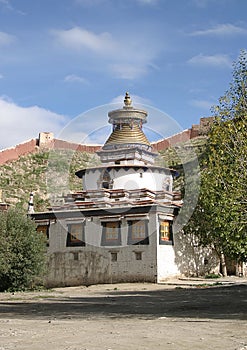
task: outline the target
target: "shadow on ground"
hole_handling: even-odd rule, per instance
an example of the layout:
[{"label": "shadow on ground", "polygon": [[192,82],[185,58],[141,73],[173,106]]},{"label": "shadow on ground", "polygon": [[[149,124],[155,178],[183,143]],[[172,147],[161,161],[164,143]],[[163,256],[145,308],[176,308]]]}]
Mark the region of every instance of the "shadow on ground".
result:
[{"label": "shadow on ground", "polygon": [[0,318],[43,319],[85,319],[108,318],[137,318],[152,319],[161,317],[172,318],[172,317],[183,318],[212,319],[247,320],[247,284],[224,287],[185,289],[179,289],[151,291],[112,291],[104,292],[99,296],[92,295],[72,297],[59,297],[33,300],[11,301],[0,301]]}]

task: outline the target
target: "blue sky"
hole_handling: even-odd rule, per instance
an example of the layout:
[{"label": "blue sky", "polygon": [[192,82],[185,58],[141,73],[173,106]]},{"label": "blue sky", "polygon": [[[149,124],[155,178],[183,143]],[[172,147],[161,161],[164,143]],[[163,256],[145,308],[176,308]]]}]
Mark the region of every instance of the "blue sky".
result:
[{"label": "blue sky", "polygon": [[[52,131],[57,136],[62,135],[69,138],[76,134],[76,141],[82,139],[95,128],[100,129],[107,124],[107,108],[100,109],[96,108],[96,113],[83,113],[102,105],[108,105],[112,109],[111,103],[121,100],[126,91],[130,92],[134,102],[151,106],[148,126],[166,136],[166,118],[152,123],[155,119],[155,109],[162,111],[177,128],[185,129],[199,122],[200,117],[210,116],[210,106],[215,104],[228,88],[232,75],[232,64],[238,57],[241,49],[247,49],[247,0],[36,0],[0,0],[0,150],[37,136],[39,131]],[[77,115],[83,115],[79,129]],[[70,130],[67,134],[62,130]]]}]

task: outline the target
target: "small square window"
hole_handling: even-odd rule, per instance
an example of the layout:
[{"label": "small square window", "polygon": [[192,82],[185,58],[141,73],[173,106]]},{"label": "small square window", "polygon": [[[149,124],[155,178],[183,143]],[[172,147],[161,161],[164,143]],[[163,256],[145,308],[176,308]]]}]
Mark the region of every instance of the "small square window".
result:
[{"label": "small square window", "polygon": [[117,260],[117,256],[118,258],[117,253],[118,252],[111,252],[111,260],[112,262],[116,262]]},{"label": "small square window", "polygon": [[142,252],[135,252],[135,259],[138,260],[142,260]]}]

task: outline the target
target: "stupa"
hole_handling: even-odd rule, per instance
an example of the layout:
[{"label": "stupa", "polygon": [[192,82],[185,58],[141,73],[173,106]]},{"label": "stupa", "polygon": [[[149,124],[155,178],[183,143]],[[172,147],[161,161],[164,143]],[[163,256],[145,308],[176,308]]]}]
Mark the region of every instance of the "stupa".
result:
[{"label": "stupa", "polygon": [[142,281],[160,282],[168,277],[180,274],[179,267],[176,261],[175,240],[172,230],[172,225],[181,205],[180,194],[172,190],[174,170],[154,165],[156,154],[143,131],[143,126],[147,121],[147,112],[132,106],[131,97],[126,92],[123,108],[112,110],[108,114],[109,122],[112,126],[112,131],[102,148],[98,152],[102,165],[89,168],[78,170],[75,175],[82,179],[82,191],[67,194],[64,198],[64,204],[53,207],[50,211],[32,214],[38,224],[49,238],[48,256],[49,266],[49,274],[47,278],[47,284],[52,286],[61,285],[93,284],[98,283]]},{"label": "stupa", "polygon": [[[141,200],[143,196],[140,194],[149,192],[149,195],[162,202],[171,201],[172,181],[174,171],[162,167],[154,166],[154,163],[157,153],[153,152],[151,144],[145,135],[142,128],[143,124],[147,122],[147,112],[133,107],[131,99],[128,93],[126,93],[123,108],[114,110],[108,113],[109,121],[112,125],[112,132],[101,149],[97,152],[100,158],[102,165],[101,167],[89,168],[78,171],[76,175],[82,179],[82,186],[85,191],[85,195],[95,200],[92,195],[98,190],[102,192],[102,198],[110,192],[104,190],[121,190],[126,192],[123,198],[126,202],[130,196],[129,191],[134,191],[136,200]],[[114,205],[114,201],[110,202]],[[134,199],[132,194],[131,199]]]}]

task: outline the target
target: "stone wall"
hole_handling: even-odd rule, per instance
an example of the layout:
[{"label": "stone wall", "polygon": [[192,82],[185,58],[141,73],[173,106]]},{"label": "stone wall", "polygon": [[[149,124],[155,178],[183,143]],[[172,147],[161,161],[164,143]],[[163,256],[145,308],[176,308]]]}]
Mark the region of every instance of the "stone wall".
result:
[{"label": "stone wall", "polygon": [[54,139],[51,145],[51,148],[58,149],[68,149],[77,151],[82,152],[94,153],[102,147],[99,145],[87,145],[74,143],[57,139]]},{"label": "stone wall", "polygon": [[10,162],[16,160],[17,160],[22,156],[32,153],[36,152],[38,150],[37,145],[37,139],[32,139],[30,140],[25,142],[17,145],[17,146],[0,151],[0,165],[2,165],[8,162]]},{"label": "stone wall", "polygon": [[0,151],[0,165],[17,160],[22,156],[32,153],[38,152],[39,150],[62,149],[69,150],[73,150],[81,152],[94,153],[102,147],[98,145],[86,145],[78,144],[48,137],[47,137],[46,141],[42,134],[47,134],[51,135],[51,133],[40,133],[39,139],[32,139],[23,143],[17,145],[17,146]]},{"label": "stone wall", "polygon": [[152,144],[154,151],[161,151],[173,146],[179,143],[185,142],[192,139],[202,135],[207,135],[207,134],[214,119],[214,117],[206,117],[204,118],[200,118],[200,123],[198,124],[193,124],[191,128],[189,129],[184,130],[181,132],[165,139],[154,142]]},{"label": "stone wall", "polygon": [[[64,149],[75,150],[81,152],[95,153],[97,151],[102,147],[99,145],[92,145],[80,144],[57,139],[54,138],[53,133],[47,132],[41,132],[38,138],[29,140],[14,147],[0,151],[0,165],[4,164],[11,161],[18,160],[22,156],[27,154],[36,152],[40,149]],[[200,119],[200,124],[196,125],[192,125],[192,127],[179,133],[165,139],[152,143],[153,151],[160,151],[168,148],[173,146],[178,143],[184,142],[203,134],[207,133],[211,124],[213,120],[213,117],[209,117]]]},{"label": "stone wall", "polygon": [[[189,129],[182,131],[182,132],[167,138],[156,142],[152,143],[153,150],[156,151],[161,151],[173,146],[178,143],[186,142],[187,141],[191,139],[191,129]],[[194,132],[194,137],[196,137],[195,134]]]}]

